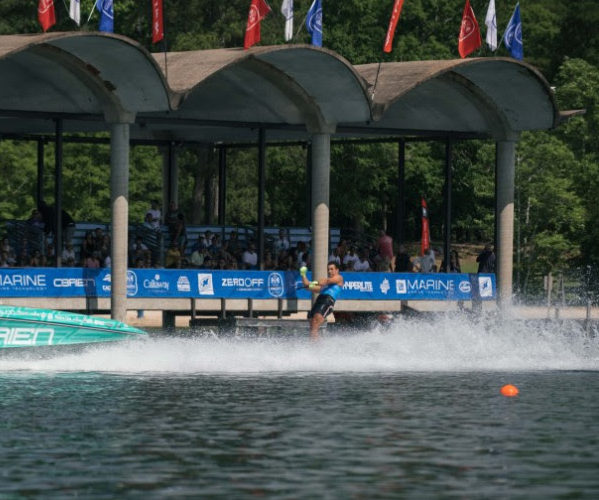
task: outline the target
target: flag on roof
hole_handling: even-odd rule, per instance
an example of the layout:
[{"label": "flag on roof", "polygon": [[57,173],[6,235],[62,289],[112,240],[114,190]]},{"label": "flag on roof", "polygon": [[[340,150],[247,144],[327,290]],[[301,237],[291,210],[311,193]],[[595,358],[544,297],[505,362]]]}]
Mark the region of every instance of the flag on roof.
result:
[{"label": "flag on roof", "polygon": [[39,22],[42,27],[43,31],[45,32],[52,26],[56,23],[55,12],[53,0],[39,0],[38,7],[38,18]]},{"label": "flag on roof", "polygon": [[519,3],[517,3],[514,11],[507,26],[503,39],[506,47],[509,51],[512,57],[521,60],[523,59],[523,49],[522,26],[520,15]]},{"label": "flag on roof", "polygon": [[79,27],[80,23],[80,0],[70,0],[70,4],[69,13],[70,18],[74,20]]},{"label": "flag on roof", "polygon": [[314,0],[308,12],[306,20],[306,26],[308,31],[312,36],[312,44],[316,46],[322,47],[322,11],[321,0]]},{"label": "flag on roof", "polygon": [[486,38],[486,42],[490,49],[494,52],[497,48],[497,26],[496,17],[495,0],[490,0],[488,7],[486,16],[485,20],[485,24],[487,27]]},{"label": "flag on roof", "polygon": [[244,42],[244,49],[248,49],[254,44],[259,42],[261,37],[260,30],[260,26],[261,20],[272,10],[265,0],[252,0],[249,11]]},{"label": "flag on roof", "polygon": [[386,37],[383,50],[387,53],[391,53],[392,49],[393,40],[396,28],[401,12],[404,0],[395,0],[392,12],[390,19]]},{"label": "flag on roof", "polygon": [[156,43],[164,38],[163,10],[163,0],[152,0],[152,42]]},{"label": "flag on roof", "polygon": [[96,7],[100,14],[99,31],[108,32],[114,32],[114,21],[113,0],[97,0]]},{"label": "flag on roof", "polygon": [[469,0],[467,0],[464,8],[458,44],[458,49],[461,57],[464,58],[469,54],[481,46],[481,39],[479,26]]},{"label": "flag on roof", "polygon": [[293,37],[294,10],[293,4],[293,0],[283,0],[281,8],[281,12],[285,18],[285,33],[284,37],[285,41],[290,41]]}]

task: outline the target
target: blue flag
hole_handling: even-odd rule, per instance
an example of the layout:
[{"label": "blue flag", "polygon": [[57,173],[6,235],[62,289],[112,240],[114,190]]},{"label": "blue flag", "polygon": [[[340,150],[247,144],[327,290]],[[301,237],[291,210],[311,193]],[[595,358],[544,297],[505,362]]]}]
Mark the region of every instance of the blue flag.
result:
[{"label": "blue flag", "polygon": [[523,50],[522,25],[520,15],[519,2],[517,4],[504,34],[504,42],[512,57],[521,60],[523,59]]},{"label": "blue flag", "polygon": [[97,0],[96,7],[100,13],[99,31],[108,32],[114,32],[114,19],[113,4],[113,0]]},{"label": "blue flag", "polygon": [[322,11],[321,0],[314,0],[308,12],[306,20],[306,26],[308,31],[312,36],[312,44],[316,46],[322,47]]}]

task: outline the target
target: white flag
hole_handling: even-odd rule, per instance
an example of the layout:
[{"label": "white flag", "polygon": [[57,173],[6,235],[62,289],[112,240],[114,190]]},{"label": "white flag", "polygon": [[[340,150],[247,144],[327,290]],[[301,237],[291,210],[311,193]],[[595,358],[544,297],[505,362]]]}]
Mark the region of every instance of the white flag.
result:
[{"label": "white flag", "polygon": [[74,20],[77,24],[78,25],[80,25],[80,0],[70,0],[70,5],[69,14],[70,18]]},{"label": "white flag", "polygon": [[281,8],[281,12],[286,19],[285,26],[285,41],[290,41],[293,37],[293,20],[294,16],[293,7],[293,0],[283,0]]},{"label": "white flag", "polygon": [[487,25],[486,41],[490,49],[494,52],[497,48],[497,26],[496,17],[495,0],[490,0],[487,11],[485,21],[486,27]]}]

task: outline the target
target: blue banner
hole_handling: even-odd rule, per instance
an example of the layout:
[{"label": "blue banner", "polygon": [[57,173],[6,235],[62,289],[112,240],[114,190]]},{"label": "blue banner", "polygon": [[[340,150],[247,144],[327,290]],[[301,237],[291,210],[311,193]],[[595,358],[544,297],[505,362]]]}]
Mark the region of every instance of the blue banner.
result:
[{"label": "blue banner", "polygon": [[[127,297],[144,298],[210,298],[253,299],[310,299],[311,293],[302,286],[301,278],[297,272],[283,271],[225,271],[154,269],[132,269],[127,272]],[[371,273],[343,272],[344,284],[339,300],[470,300],[474,299],[493,300],[496,296],[495,274],[393,273]],[[0,297],[109,297],[111,289],[111,275],[109,269],[63,268],[1,268],[0,273]]]}]

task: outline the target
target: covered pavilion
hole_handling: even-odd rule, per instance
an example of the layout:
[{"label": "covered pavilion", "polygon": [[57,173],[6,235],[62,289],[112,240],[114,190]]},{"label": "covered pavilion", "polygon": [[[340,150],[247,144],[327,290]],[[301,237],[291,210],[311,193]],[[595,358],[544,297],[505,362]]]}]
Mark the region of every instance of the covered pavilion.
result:
[{"label": "covered pavilion", "polygon": [[[123,320],[126,312],[126,287],[128,208],[129,145],[132,139],[204,142],[208,144],[259,143],[261,172],[265,161],[265,147],[268,142],[310,141],[312,169],[311,186],[313,242],[313,269],[316,275],[325,275],[328,254],[330,150],[331,138],[388,138],[395,141],[418,136],[447,141],[446,187],[451,194],[451,140],[483,137],[496,141],[496,221],[498,293],[502,305],[511,301],[515,162],[515,148],[521,131],[555,128],[562,119],[549,84],[533,66],[512,59],[492,58],[353,65],[335,52],[307,45],[286,45],[240,49],[226,49],[152,54],[130,38],[113,34],[76,32],[0,36],[0,134],[56,134],[57,163],[61,157],[63,132],[111,132],[112,287],[111,308],[113,318]],[[60,214],[60,192],[56,193],[56,211]],[[448,202],[446,233],[452,220]],[[263,196],[264,178],[261,174],[260,196]]]}]

